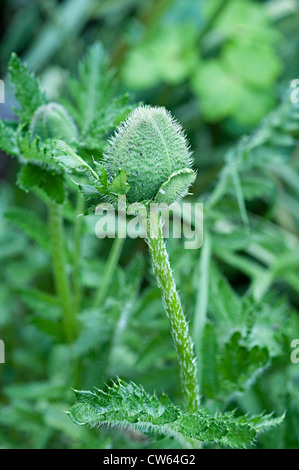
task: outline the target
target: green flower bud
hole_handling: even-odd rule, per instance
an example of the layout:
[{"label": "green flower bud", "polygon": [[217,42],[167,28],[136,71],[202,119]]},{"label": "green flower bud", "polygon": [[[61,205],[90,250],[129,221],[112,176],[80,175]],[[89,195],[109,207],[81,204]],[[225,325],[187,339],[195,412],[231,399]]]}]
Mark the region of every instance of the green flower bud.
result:
[{"label": "green flower bud", "polygon": [[130,188],[127,194],[127,199],[129,203],[153,200],[170,204],[186,194],[190,185],[195,180],[195,173],[191,168],[192,162],[191,153],[185,136],[180,125],[174,120],[168,111],[161,107],[139,106],[129,116],[125,122],[120,125],[115,134],[109,141],[104,153],[103,163],[107,170],[107,174],[110,181],[116,176],[120,169],[125,171]]},{"label": "green flower bud", "polygon": [[35,112],[30,125],[30,135],[31,141],[38,136],[43,140],[50,138],[60,139],[69,142],[76,140],[77,136],[77,129],[73,121],[63,106],[56,103],[50,103],[45,105],[40,106]]}]

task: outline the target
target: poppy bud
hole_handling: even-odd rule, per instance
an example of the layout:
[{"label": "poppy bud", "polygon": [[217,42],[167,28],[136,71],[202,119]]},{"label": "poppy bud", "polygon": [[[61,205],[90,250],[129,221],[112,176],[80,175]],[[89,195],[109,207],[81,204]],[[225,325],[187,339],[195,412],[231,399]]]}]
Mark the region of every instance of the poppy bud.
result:
[{"label": "poppy bud", "polygon": [[107,170],[108,179],[113,180],[120,169],[125,171],[130,188],[127,194],[127,199],[130,203],[154,200],[158,202],[170,204],[186,194],[190,185],[195,180],[195,173],[191,168],[192,162],[191,153],[184,133],[180,125],[174,120],[169,112],[164,107],[138,106],[117,129],[114,136],[109,140],[104,152],[103,163]]},{"label": "poppy bud", "polygon": [[77,129],[73,121],[63,106],[56,103],[49,103],[41,106],[36,110],[32,119],[30,127],[30,136],[31,140],[38,136],[44,140],[50,138],[60,139],[69,143],[75,141],[77,137]]}]

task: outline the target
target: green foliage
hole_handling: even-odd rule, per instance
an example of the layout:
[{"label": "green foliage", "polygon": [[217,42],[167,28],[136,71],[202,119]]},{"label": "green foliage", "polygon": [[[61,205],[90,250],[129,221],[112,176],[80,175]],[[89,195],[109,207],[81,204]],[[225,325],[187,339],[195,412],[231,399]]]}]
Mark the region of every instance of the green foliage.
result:
[{"label": "green foliage", "polygon": [[[46,95],[41,89],[37,80],[28,70],[26,65],[22,64],[16,54],[12,54],[9,66],[10,77],[15,89],[15,95],[21,107],[16,111],[22,121],[18,124],[14,122],[5,122],[1,121],[1,133],[3,142],[0,148],[17,157],[22,165],[18,175],[18,183],[22,190],[28,191],[37,187],[41,189],[48,198],[61,204],[64,200],[65,195],[64,188],[64,184],[59,167],[55,166],[50,157],[53,150],[50,140],[51,135],[40,135],[44,139],[40,141],[34,134],[32,122],[36,122],[36,113],[40,109],[45,109],[44,106],[48,107]],[[29,126],[31,123],[31,130],[29,133]]]},{"label": "green foliage", "polygon": [[[299,105],[291,102],[289,83],[298,75],[298,9],[295,4],[243,0],[203,2],[173,0],[160,2],[70,2],[52,2],[50,15],[36,2],[25,2],[21,10],[15,1],[3,6],[4,27],[0,57],[4,77],[12,49],[23,57],[28,66],[12,53],[8,72],[15,92],[16,105],[5,78],[6,102],[1,104],[0,137],[2,179],[0,193],[0,260],[1,339],[5,341],[6,364],[0,364],[1,394],[0,448],[117,448],[256,447],[260,449],[299,448],[298,365],[291,362],[292,343],[299,330],[298,233],[299,168],[298,163]],[[114,202],[119,194],[128,194],[133,183],[126,169],[116,169],[114,179],[110,179],[102,157],[108,139],[136,106],[126,92],[128,88],[134,91],[133,100],[166,107],[183,124],[192,148],[196,173],[172,171],[157,185],[156,202],[160,202],[158,189],[182,195],[184,187],[192,183],[193,202],[204,202],[204,239],[201,250],[183,250],[183,240],[171,237],[165,242],[196,352],[201,402],[198,413],[184,413],[177,360],[169,325],[142,240],[98,239],[93,233],[99,217],[93,214],[94,207],[108,197]],[[49,241],[48,206],[58,203],[58,224],[67,291],[75,332],[70,342],[65,332],[65,313],[53,274],[53,230]],[[30,128],[37,109],[53,102],[65,108],[78,129],[72,143],[60,133],[60,124],[53,134],[32,138]],[[95,384],[101,389],[114,377],[125,378],[104,391],[92,389]],[[182,214],[182,222],[196,226],[195,214]],[[254,132],[244,135],[253,125],[258,125]],[[44,27],[35,27],[42,16]],[[28,71],[39,71],[40,80]],[[11,111],[12,105],[17,107],[15,118]],[[72,388],[78,390],[75,403]],[[104,47],[96,41],[100,34]],[[15,157],[11,161],[1,153]]]},{"label": "green foliage", "polygon": [[68,83],[67,92],[69,96],[64,101],[65,105],[74,119],[80,131],[81,136],[80,141],[80,145],[94,151],[97,150],[102,151],[104,143],[103,141],[107,134],[117,126],[126,116],[132,108],[128,100],[128,94],[116,96],[117,89],[117,85],[114,79],[114,73],[108,69],[108,59],[101,43],[95,43],[88,51],[83,59],[79,64],[78,79],[73,78],[69,78]]},{"label": "green foliage", "polygon": [[89,50],[84,59],[79,65],[79,80],[70,78],[68,83],[72,101],[69,104],[70,110],[76,121],[85,134],[89,134],[88,129],[90,125],[96,118],[98,112],[105,104],[105,100],[109,99],[110,89],[110,83],[112,78],[111,73],[107,72],[107,56],[102,46],[99,42]]},{"label": "green foliage", "polygon": [[82,171],[89,175],[92,178],[97,181],[99,177],[95,171],[78,155],[74,152],[72,148],[62,141],[59,140],[54,142],[57,149],[61,152],[63,152],[62,155],[55,156],[55,159],[64,167],[68,170]]},{"label": "green foliage", "polygon": [[154,86],[162,80],[173,85],[180,83],[186,79],[192,72],[196,58],[196,30],[193,24],[189,22],[181,25],[175,25],[169,24],[164,28],[154,32],[137,46],[131,50],[123,67],[123,76],[127,84],[134,89],[142,89]]},{"label": "green foliage", "polygon": [[55,200],[58,204],[62,204],[65,196],[63,179],[62,175],[53,173],[51,173],[47,170],[38,166],[28,163],[22,167],[18,175],[18,184],[23,190],[28,191],[33,188],[37,187],[43,190],[50,200]]},{"label": "green foliage", "polygon": [[130,187],[127,182],[127,176],[125,171],[121,169],[117,172],[115,176],[111,182],[108,182],[107,175],[107,171],[104,165],[94,160],[95,170],[84,160],[74,152],[72,148],[62,141],[56,141],[55,145],[58,150],[64,154],[53,157],[68,172],[72,173],[73,172],[83,172],[94,185],[78,184],[79,189],[88,200],[93,199],[96,201],[89,207],[88,211],[92,210],[97,203],[99,202],[102,195],[109,196],[112,201],[119,195],[124,195],[129,191]]},{"label": "green foliage", "polygon": [[15,123],[7,121],[1,120],[0,123],[0,148],[4,150],[8,154],[16,156],[18,153],[18,149],[17,145],[15,127],[16,129]]},{"label": "green foliage", "polygon": [[[112,73],[107,71],[107,59],[101,44],[97,43],[87,53],[85,57],[79,65],[79,79],[69,79],[69,86],[70,98],[62,100],[70,111],[70,116],[61,104],[50,102],[41,88],[37,79],[28,70],[27,66],[20,61],[16,54],[12,54],[9,66],[10,76],[20,108],[17,112],[21,120],[19,124],[13,121],[0,121],[0,147],[8,153],[17,157],[21,164],[26,164],[21,169],[18,176],[18,185],[26,191],[33,190],[37,187],[43,191],[47,198],[60,204],[65,201],[65,184],[60,165],[56,164],[52,157],[57,155],[53,141],[59,139],[90,149],[102,150],[104,145],[104,139],[107,135],[127,114],[133,108],[128,102],[128,95],[115,96],[117,86],[112,80]],[[73,120],[77,122],[80,132],[79,136]]]},{"label": "green foliage", "polygon": [[[269,363],[269,354],[266,347],[261,347],[257,345],[250,347],[247,343],[246,339],[242,337],[240,332],[235,332],[224,345],[218,345],[216,336],[212,325],[207,324],[204,332],[203,343],[203,362],[204,364],[202,373],[203,381],[203,388],[207,398],[213,398],[217,397],[220,401],[224,401],[233,397],[234,393],[241,393],[252,385],[252,384]],[[209,358],[209,363],[205,362]]]},{"label": "green foliage", "polygon": [[30,123],[34,113],[38,107],[45,104],[47,100],[45,95],[41,90],[38,82],[35,78],[34,75],[29,73],[27,66],[22,63],[21,62],[15,53],[13,53],[10,60],[9,67],[10,78],[15,88],[15,94],[21,109],[16,111],[22,121],[26,124]]},{"label": "green foliage", "polygon": [[22,230],[31,238],[41,246],[44,250],[48,251],[49,247],[48,235],[46,227],[44,223],[36,213],[31,210],[20,208],[14,207],[5,212],[5,217]]},{"label": "green foliage", "polygon": [[69,413],[74,422],[80,425],[117,427],[126,428],[131,428],[140,432],[174,437],[187,445],[198,446],[200,442],[214,442],[230,447],[247,447],[252,445],[258,433],[264,429],[280,424],[283,418],[274,418],[270,416],[242,417],[235,417],[232,413],[228,414],[211,416],[204,411],[200,411],[194,414],[185,414],[177,407],[172,404],[165,394],[159,399],[154,395],[150,395],[141,387],[132,382],[128,384],[120,381],[105,392],[96,388],[96,392],[80,391],[75,391],[76,401]]},{"label": "green foliage", "polygon": [[[186,4],[184,14],[179,10],[182,8],[179,1],[172,2],[171,9],[166,9],[153,27],[149,27],[147,34],[140,34],[139,42],[130,49],[122,69],[123,78],[130,88],[140,90],[152,88],[162,82],[173,86],[188,82],[197,99],[200,110],[208,121],[214,122],[229,117],[238,123],[249,127],[259,123],[262,117],[275,106],[275,94],[273,86],[281,70],[281,62],[275,49],[279,36],[269,21],[265,6],[249,0],[235,0],[228,2],[218,0],[214,2],[205,1],[199,6],[195,2]],[[195,23],[200,16],[205,23],[199,26]],[[201,7],[201,16],[197,11]]]}]

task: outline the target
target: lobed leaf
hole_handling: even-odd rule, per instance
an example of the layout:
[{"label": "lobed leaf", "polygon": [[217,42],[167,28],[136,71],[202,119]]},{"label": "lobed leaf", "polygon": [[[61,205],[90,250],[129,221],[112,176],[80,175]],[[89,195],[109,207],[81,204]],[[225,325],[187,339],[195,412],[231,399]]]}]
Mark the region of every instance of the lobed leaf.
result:
[{"label": "lobed leaf", "polygon": [[17,126],[18,124],[14,121],[8,121],[0,120],[0,149],[10,155],[18,156],[19,152],[17,142]]},{"label": "lobed leaf", "polygon": [[107,392],[97,389],[93,392],[89,391],[74,391],[77,400],[68,413],[74,422],[81,425],[129,428],[148,434],[173,437],[197,448],[201,442],[218,443],[228,447],[247,447],[253,445],[259,431],[281,423],[283,417],[274,419],[270,416],[260,416],[249,418],[245,416],[236,418],[232,413],[211,415],[203,409],[195,413],[184,413],[178,406],[174,406],[165,394],[159,399],[154,395],[147,394],[143,387],[132,382],[127,383],[120,380],[108,388]]},{"label": "lobed leaf", "polygon": [[76,171],[83,172],[87,174],[94,180],[99,180],[98,174],[88,165],[86,161],[81,158],[71,147],[61,140],[55,140],[56,149],[63,153],[54,157],[54,159],[58,162],[67,170],[71,172],[74,170]]},{"label": "lobed leaf", "polygon": [[55,173],[39,166],[30,163],[26,163],[28,164],[23,165],[18,175],[18,184],[23,190],[28,191],[36,187],[41,188],[48,198],[60,204],[64,203],[65,194],[63,176]]},{"label": "lobed leaf", "polygon": [[78,125],[84,133],[96,117],[98,110],[103,108],[105,101],[110,94],[111,72],[107,72],[107,58],[105,52],[101,43],[97,42],[91,46],[79,65],[79,79],[69,79],[68,85],[68,90],[71,96],[66,104]]},{"label": "lobed leaf", "polygon": [[23,64],[15,53],[12,53],[9,64],[9,70],[10,78],[15,88],[15,95],[21,108],[15,110],[15,111],[24,123],[29,125],[29,124],[36,109],[47,102],[46,94],[40,88],[38,80],[28,70],[27,66]]}]

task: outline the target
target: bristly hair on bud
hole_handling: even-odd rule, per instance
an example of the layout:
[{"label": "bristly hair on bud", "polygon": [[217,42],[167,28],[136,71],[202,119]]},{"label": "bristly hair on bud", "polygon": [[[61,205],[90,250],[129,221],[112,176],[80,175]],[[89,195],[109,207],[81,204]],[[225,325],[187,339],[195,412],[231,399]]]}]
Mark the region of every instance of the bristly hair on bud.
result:
[{"label": "bristly hair on bud", "polygon": [[39,137],[44,140],[54,138],[63,140],[69,143],[74,142],[77,138],[77,129],[71,117],[63,106],[54,102],[39,106],[33,116],[30,126],[30,137],[32,141],[35,137]]},{"label": "bristly hair on bud", "polygon": [[123,123],[119,126],[114,135],[109,141],[104,151],[103,163],[106,168],[109,180],[113,180],[120,170],[125,170],[130,188],[127,194],[127,199],[130,203],[154,200],[159,193],[159,202],[172,203],[187,193],[190,185],[195,180],[195,173],[191,168],[193,161],[188,143],[183,130],[179,123],[172,117],[169,111],[162,107],[153,107],[146,105],[141,105],[134,110]]}]

